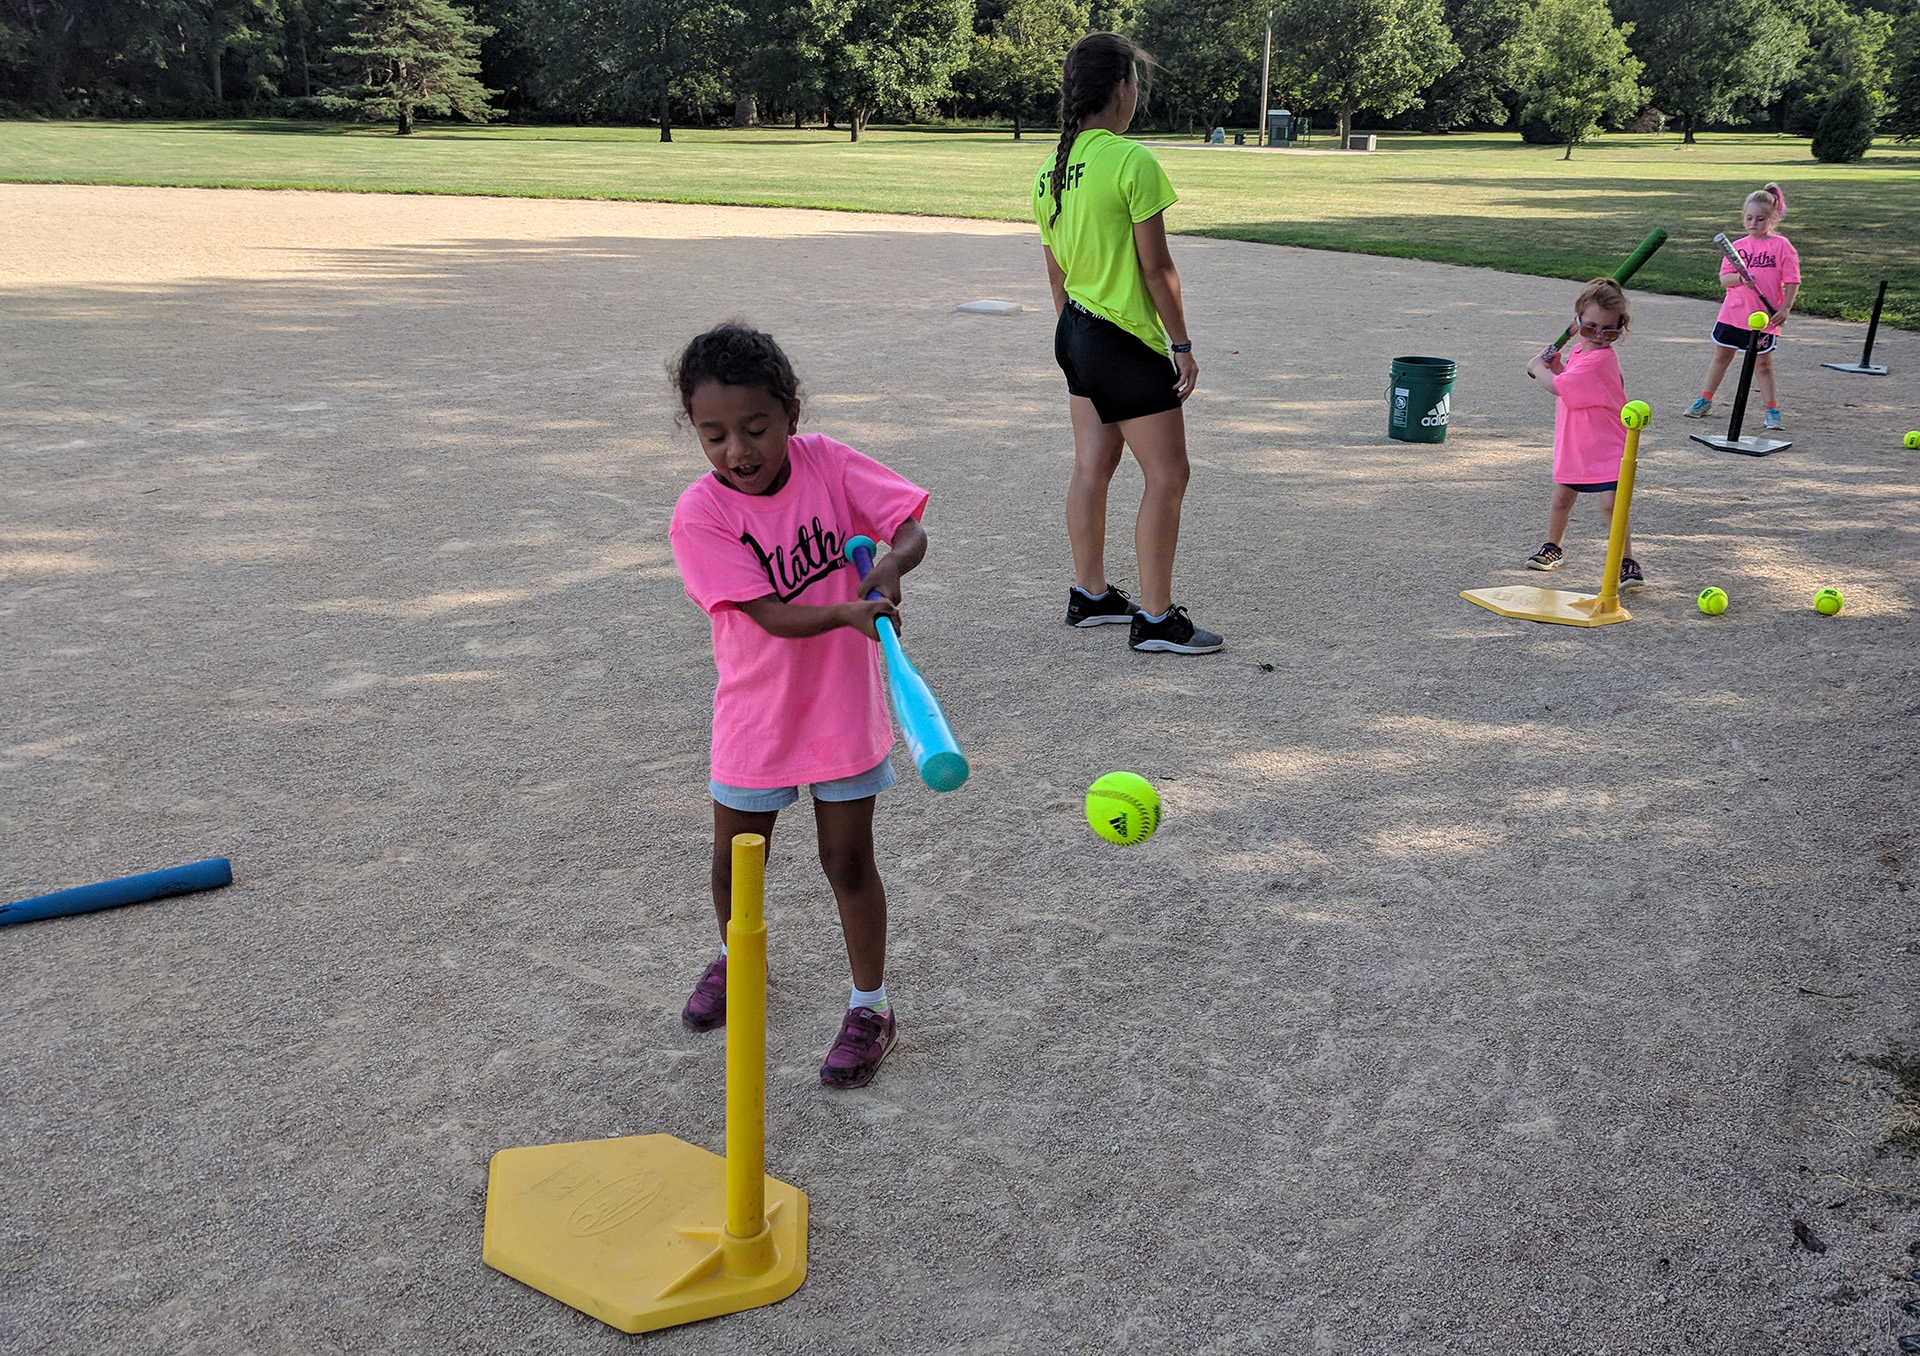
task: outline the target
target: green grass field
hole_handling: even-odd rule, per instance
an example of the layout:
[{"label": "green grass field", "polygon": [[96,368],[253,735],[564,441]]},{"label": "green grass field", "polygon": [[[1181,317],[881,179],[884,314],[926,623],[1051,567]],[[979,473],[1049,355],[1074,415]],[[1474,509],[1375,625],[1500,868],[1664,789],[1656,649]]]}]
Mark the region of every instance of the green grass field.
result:
[{"label": "green grass field", "polygon": [[[1653,291],[1717,297],[1715,231],[1739,236],[1741,198],[1771,178],[1785,185],[1792,210],[1784,229],[1798,245],[1807,277],[1797,308],[1807,314],[1864,320],[1880,278],[1891,280],[1885,323],[1920,331],[1920,149],[1884,144],[1859,165],[1829,166],[1811,160],[1805,140],[1759,135],[1709,135],[1690,148],[1676,136],[1610,136],[1564,160],[1557,148],[1528,147],[1512,135],[1386,136],[1377,155],[1260,154],[1166,142],[1161,158],[1183,199],[1168,217],[1177,232],[1435,260],[1566,279],[1607,273],[1652,226],[1664,226],[1673,239],[1634,282]],[[1052,147],[1044,131],[1016,144],[1006,133],[873,130],[858,144],[821,130],[679,130],[668,146],[646,128],[430,127],[405,140],[381,128],[286,122],[151,123],[0,122],[0,180],[663,200],[1025,219],[1027,184]]]}]

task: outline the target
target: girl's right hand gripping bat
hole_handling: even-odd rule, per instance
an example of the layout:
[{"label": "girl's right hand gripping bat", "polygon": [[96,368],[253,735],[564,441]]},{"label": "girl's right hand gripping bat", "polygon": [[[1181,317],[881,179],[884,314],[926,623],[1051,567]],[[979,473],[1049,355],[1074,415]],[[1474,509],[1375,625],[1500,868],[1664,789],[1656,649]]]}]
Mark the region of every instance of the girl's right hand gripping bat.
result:
[{"label": "girl's right hand gripping bat", "polygon": [[[889,618],[875,618],[887,667],[892,706],[913,759],[925,785],[937,792],[954,791],[966,781],[970,769],[933,694],[906,654]],[[874,541],[864,536],[855,536],[847,542],[843,551],[864,580],[873,567]],[[865,595],[872,600],[883,596],[876,590]]]}]

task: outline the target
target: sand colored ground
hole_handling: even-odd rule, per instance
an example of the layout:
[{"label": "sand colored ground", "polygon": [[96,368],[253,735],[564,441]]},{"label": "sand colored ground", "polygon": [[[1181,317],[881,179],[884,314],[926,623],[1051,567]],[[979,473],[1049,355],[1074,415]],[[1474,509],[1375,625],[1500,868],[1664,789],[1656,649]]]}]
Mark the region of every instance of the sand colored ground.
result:
[{"label": "sand colored ground", "polygon": [[[1856,1061],[1914,1036],[1916,553],[1920,335],[1882,334],[1886,381],[1821,370],[1858,352],[1858,328],[1795,320],[1780,358],[1793,451],[1759,462],[1697,449],[1676,414],[1705,368],[1708,304],[1636,295],[1628,389],[1652,403],[1634,527],[1650,581],[1630,624],[1587,633],[1502,620],[1458,600],[1458,589],[1509,581],[1543,536],[1552,409],[1520,369],[1569,314],[1573,285],[1421,263],[1176,239],[1202,370],[1179,597],[1230,643],[1204,660],[1132,655],[1119,632],[1061,628],[1068,437],[1048,315],[955,316],[974,297],[1046,303],[1033,234],[1004,225],[725,208],[168,190],[0,187],[0,898],[216,854],[234,859],[230,891],[0,931],[0,1349],[25,1352],[1102,1352],[1888,1352],[1920,1193],[1911,1161],[1877,1151],[1901,1110],[1890,1078]],[[770,327],[804,368],[812,419],[930,487],[931,554],[908,588],[908,640],[973,758],[973,782],[944,798],[904,781],[880,806],[903,1044],[871,1090],[830,1095],[814,1075],[844,1001],[846,969],[804,808],[781,823],[771,877],[770,1170],[812,1195],[810,1277],[780,1306],[634,1341],[481,1266],[486,1161],[507,1146],[661,1130],[720,1149],[722,1039],[684,1034],[676,1012],[713,943],[704,883],[710,648],[665,546],[672,501],[704,464],[667,407],[661,363],[693,331],[727,315]],[[1451,437],[1439,448],[1386,441],[1385,368],[1403,352],[1458,358]],[[1169,813],[1150,845],[1108,848],[1081,821],[1081,788],[1115,766],[1153,776]],[[1583,507],[1563,583],[1597,584],[1601,524]],[[1115,508],[1115,575],[1130,585],[1129,513]],[[1718,620],[1692,607],[1708,582],[1734,598]],[[1849,598],[1831,621],[1808,606],[1826,583]]]}]

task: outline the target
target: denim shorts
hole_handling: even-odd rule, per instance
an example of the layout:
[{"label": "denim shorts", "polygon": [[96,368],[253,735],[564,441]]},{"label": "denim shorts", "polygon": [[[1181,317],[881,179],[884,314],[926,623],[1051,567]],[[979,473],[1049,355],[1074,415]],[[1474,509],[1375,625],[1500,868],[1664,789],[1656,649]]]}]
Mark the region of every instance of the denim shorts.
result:
[{"label": "denim shorts", "polygon": [[[830,802],[847,802],[874,796],[892,786],[898,780],[889,759],[883,759],[879,764],[865,772],[848,777],[812,784],[808,788],[815,799]],[[710,779],[710,794],[717,803],[743,813],[770,813],[785,809],[796,803],[799,797],[799,788],[795,786],[772,788],[739,788]]]}]

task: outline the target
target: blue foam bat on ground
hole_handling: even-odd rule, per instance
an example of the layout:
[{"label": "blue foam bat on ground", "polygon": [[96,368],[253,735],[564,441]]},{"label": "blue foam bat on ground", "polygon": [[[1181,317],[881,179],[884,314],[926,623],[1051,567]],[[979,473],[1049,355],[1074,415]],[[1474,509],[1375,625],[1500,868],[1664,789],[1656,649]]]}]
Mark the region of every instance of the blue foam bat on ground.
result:
[{"label": "blue foam bat on ground", "polygon": [[233,877],[227,858],[217,858],[87,886],[72,888],[0,906],[0,925],[64,916],[231,885]]}]

